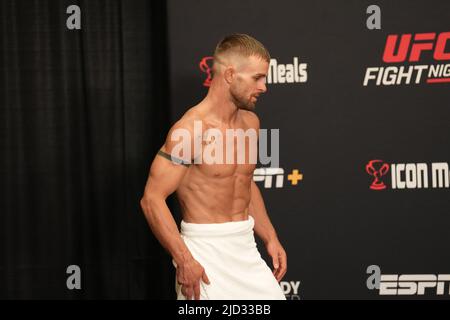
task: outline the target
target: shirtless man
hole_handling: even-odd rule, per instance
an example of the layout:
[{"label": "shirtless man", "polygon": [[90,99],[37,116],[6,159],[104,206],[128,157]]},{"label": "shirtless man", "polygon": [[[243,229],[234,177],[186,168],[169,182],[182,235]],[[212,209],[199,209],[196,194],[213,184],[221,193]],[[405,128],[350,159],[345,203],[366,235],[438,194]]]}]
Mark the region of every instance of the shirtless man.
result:
[{"label": "shirtless man", "polygon": [[[255,165],[249,161],[250,145],[244,146],[247,152],[245,163],[200,163],[193,161],[203,156],[200,152],[182,152],[178,157],[174,156],[174,150],[179,141],[174,138],[174,133],[181,131],[190,133],[191,150],[195,150],[195,145],[199,140],[206,147],[203,133],[210,128],[219,129],[225,138],[225,129],[259,130],[259,119],[253,112],[258,96],[266,91],[265,83],[271,56],[261,43],[246,34],[234,34],[224,38],[217,46],[214,54],[213,79],[207,96],[197,105],[189,109],[169,131],[166,141],[154,159],[140,204],[152,231],[165,249],[169,252],[176,270],[176,284],[178,299],[285,299],[278,283],[287,271],[287,257],[267,214],[261,193],[253,180]],[[174,191],[182,207],[181,234],[165,201]],[[273,264],[273,270],[269,269],[257,250],[253,235],[253,230],[263,241]],[[194,131],[196,123],[202,126],[202,135]],[[234,154],[240,150],[235,144]]]}]

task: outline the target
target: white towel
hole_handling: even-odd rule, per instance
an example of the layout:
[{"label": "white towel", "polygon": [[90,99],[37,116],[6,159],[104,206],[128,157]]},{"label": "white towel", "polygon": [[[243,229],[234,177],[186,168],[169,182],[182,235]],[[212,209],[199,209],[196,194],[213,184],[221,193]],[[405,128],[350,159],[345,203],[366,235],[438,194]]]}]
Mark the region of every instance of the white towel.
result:
[{"label": "white towel", "polygon": [[[181,222],[181,235],[185,243],[195,259],[203,266],[210,281],[209,285],[201,281],[200,300],[286,300],[281,288],[269,267],[262,258],[256,246],[253,229],[254,225],[254,220],[250,215],[248,220],[232,222],[208,224],[200,224]],[[181,291],[181,286],[176,282],[177,300],[186,300]],[[173,262],[175,268],[177,263]]]}]

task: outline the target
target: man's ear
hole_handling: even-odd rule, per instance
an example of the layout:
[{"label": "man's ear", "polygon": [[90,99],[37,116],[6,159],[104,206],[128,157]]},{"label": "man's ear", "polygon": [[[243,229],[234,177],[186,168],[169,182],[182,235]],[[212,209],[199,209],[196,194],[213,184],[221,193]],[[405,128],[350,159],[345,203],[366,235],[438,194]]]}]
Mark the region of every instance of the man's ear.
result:
[{"label": "man's ear", "polygon": [[227,83],[230,84],[233,80],[235,73],[234,67],[230,66],[226,68],[224,72],[224,78]]}]

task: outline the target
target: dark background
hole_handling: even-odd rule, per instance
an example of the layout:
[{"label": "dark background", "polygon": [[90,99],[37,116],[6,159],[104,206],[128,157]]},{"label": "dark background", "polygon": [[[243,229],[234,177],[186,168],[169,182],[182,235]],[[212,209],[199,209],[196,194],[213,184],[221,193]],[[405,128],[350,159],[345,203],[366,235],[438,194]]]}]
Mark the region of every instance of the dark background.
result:
[{"label": "dark background", "polygon": [[[390,86],[362,85],[366,67],[385,66],[382,55],[387,35],[392,34],[450,31],[448,1],[260,1],[143,1],[94,0],[88,1],[3,0],[0,5],[1,28],[0,79],[0,177],[0,299],[174,299],[174,272],[170,259],[150,232],[139,205],[151,161],[170,127],[188,108],[201,101],[208,90],[202,84],[206,76],[197,66],[203,57],[212,55],[215,45],[224,35],[235,32],[248,33],[264,43],[278,63],[291,63],[294,56],[309,66],[307,83],[271,84],[257,106],[262,128],[280,128],[280,167],[285,170],[284,187],[267,189],[259,182],[272,221],[288,254],[289,268],[283,281],[300,281],[298,296],[302,299],[373,299],[381,297],[366,287],[366,267],[379,264],[383,274],[450,274],[449,243],[449,189],[369,190],[373,178],[365,172],[365,166],[371,159],[382,159],[387,163],[448,162],[450,137],[449,84],[417,84]],[[66,267],[75,264],[82,269],[82,290],[67,290]],[[68,30],[66,8],[73,4],[81,6],[82,30]],[[381,30],[368,30],[366,8],[373,3],[381,7]],[[291,185],[286,176],[297,168],[305,177],[297,186]],[[428,52],[418,64],[437,64]],[[174,198],[168,202],[179,222],[179,214]],[[430,289],[425,297],[437,298]],[[384,180],[389,186],[390,172]]]}]

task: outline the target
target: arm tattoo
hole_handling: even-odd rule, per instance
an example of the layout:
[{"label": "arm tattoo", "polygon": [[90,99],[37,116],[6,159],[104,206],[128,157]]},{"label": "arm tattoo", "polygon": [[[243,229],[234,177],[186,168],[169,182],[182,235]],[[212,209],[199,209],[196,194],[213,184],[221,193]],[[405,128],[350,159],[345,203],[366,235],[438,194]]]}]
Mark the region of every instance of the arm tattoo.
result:
[{"label": "arm tattoo", "polygon": [[161,150],[159,150],[157,154],[177,164],[181,164],[187,167],[191,166],[190,165],[190,164],[182,160],[172,156],[166,153]]}]

